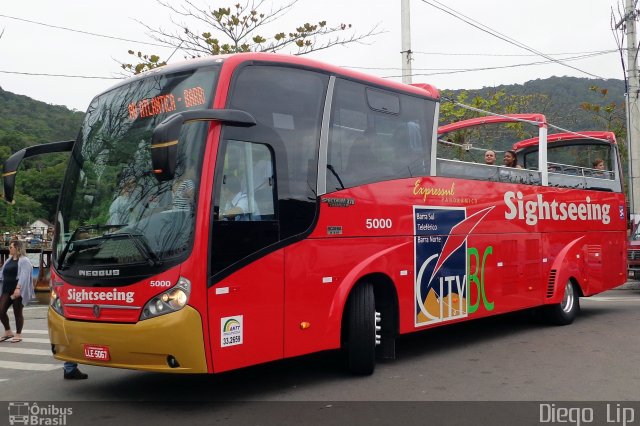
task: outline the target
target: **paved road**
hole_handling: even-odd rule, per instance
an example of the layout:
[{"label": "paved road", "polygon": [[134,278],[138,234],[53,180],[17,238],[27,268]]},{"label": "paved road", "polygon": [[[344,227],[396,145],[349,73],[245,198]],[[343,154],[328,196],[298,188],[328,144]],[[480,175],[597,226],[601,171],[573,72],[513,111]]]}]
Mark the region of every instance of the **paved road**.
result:
[{"label": "paved road", "polygon": [[527,314],[513,314],[450,326],[402,337],[398,341],[396,361],[379,364],[374,375],[367,377],[352,377],[344,373],[338,353],[325,353],[272,363],[214,376],[202,375],[180,376],[81,366],[91,377],[83,382],[63,381],[61,363],[50,357],[46,331],[46,307],[28,307],[24,342],[20,344],[0,343],[0,401],[120,401],[153,402],[194,401],[217,404],[218,412],[237,419],[245,405],[265,401],[280,404],[292,401],[313,401],[329,408],[338,401],[640,401],[640,338],[637,333],[640,322],[640,290],[627,288],[608,291],[598,296],[581,300],[582,312],[574,324],[566,327],[555,327],[542,324]]}]

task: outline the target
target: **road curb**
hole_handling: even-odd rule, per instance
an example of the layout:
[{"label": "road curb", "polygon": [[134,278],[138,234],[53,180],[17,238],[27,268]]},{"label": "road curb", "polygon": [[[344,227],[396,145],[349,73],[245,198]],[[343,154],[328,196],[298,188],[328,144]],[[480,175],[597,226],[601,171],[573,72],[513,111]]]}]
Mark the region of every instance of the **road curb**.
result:
[{"label": "road curb", "polygon": [[627,281],[626,283],[616,288],[616,289],[625,290],[640,290],[640,281]]}]

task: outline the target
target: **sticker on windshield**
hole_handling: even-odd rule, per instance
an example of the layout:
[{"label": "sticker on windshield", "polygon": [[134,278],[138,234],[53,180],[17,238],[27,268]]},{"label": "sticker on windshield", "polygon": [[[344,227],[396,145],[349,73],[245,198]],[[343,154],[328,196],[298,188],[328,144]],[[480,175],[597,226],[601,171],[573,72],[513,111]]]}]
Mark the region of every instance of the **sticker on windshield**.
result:
[{"label": "sticker on windshield", "polygon": [[239,345],[243,343],[243,314],[238,316],[227,317],[221,318],[221,347],[233,346],[234,345]]}]

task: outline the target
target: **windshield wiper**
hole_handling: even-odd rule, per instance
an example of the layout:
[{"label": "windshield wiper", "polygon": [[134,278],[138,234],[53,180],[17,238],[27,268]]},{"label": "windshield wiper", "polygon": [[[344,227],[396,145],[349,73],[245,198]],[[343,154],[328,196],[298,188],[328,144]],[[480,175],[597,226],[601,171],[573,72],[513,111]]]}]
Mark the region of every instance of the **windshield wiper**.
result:
[{"label": "windshield wiper", "polygon": [[121,232],[117,233],[105,234],[100,238],[105,239],[117,239],[124,238],[131,239],[138,250],[148,263],[152,267],[158,266],[162,264],[162,262],[154,252],[150,248],[146,239],[141,233]]},{"label": "windshield wiper", "polygon": [[58,269],[62,270],[66,269],[69,265],[64,262],[72,243],[75,242],[86,239],[87,238],[75,238],[85,232],[92,230],[108,229],[121,228],[127,226],[127,224],[104,225],[94,224],[92,225],[84,225],[77,227],[67,242],[66,242],[58,260]]},{"label": "windshield wiper", "polygon": [[345,187],[343,183],[335,169],[332,164],[327,164],[327,168],[335,177],[338,181],[341,187],[341,189],[345,189]]}]

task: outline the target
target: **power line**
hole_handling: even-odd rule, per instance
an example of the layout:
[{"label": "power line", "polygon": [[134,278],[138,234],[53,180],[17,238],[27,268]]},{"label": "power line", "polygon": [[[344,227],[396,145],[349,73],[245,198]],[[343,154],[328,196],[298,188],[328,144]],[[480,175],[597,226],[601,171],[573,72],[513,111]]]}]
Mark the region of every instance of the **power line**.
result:
[{"label": "power line", "polygon": [[[493,69],[508,68],[532,65],[539,65],[557,63],[554,61],[538,61],[536,62],[524,63],[501,66],[474,68],[412,68],[413,70],[422,71],[439,71],[460,72],[480,71]],[[612,53],[618,53],[616,49],[609,50],[590,53],[578,56],[563,58],[563,60],[568,61],[580,60]],[[376,70],[400,70],[403,68],[395,67],[370,67],[358,66],[340,65],[343,67],[353,69]],[[537,55],[528,55],[532,57]]]},{"label": "power line", "polygon": [[[511,44],[531,52],[562,65],[593,77],[603,79],[602,77],[564,63],[553,58],[528,46],[485,25],[473,19],[468,17],[457,11],[449,7],[444,5],[436,0],[421,0],[422,2],[446,13],[484,32]],[[438,4],[437,5],[431,2],[432,1]]]},{"label": "power line", "polygon": [[[513,68],[536,65],[545,65],[557,62],[552,60],[550,61],[540,61],[527,63],[515,64],[503,66],[486,67],[465,69],[458,69],[450,70],[444,69],[438,72],[428,73],[415,73],[411,76],[425,76],[442,75],[462,73],[467,72],[486,71],[491,70]],[[571,61],[589,58],[602,55],[600,54],[592,54],[590,55],[584,55],[571,58],[566,58],[565,61]],[[397,75],[392,75],[388,76],[384,76],[383,78],[397,78],[402,77]],[[602,77],[598,77],[596,78],[605,79]]]},{"label": "power line", "polygon": [[[554,61],[540,61],[502,66],[476,68],[468,69],[434,68],[414,68],[414,70],[421,71],[437,71],[430,73],[413,73],[412,76],[424,76],[441,75],[481,71],[519,67],[535,65],[544,65],[556,62]],[[18,71],[0,70],[0,73],[21,75],[36,76],[62,77],[71,78],[96,79],[114,80],[127,78],[125,77],[114,77],[96,76],[74,75],[64,74],[44,73],[22,72]],[[609,51],[596,52],[596,53],[566,58],[563,60],[569,61],[585,59],[610,53]],[[398,70],[401,68],[389,67],[365,67],[342,65],[343,67],[353,69],[382,70]],[[385,76],[382,78],[396,78],[402,76]]]},{"label": "power line", "polygon": [[164,47],[172,47],[165,44],[159,44],[137,40],[128,39],[119,37],[101,34],[59,26],[16,17],[0,14],[0,16],[5,18],[29,23],[46,27],[58,29],[97,37],[129,42],[153,46]]},{"label": "power line", "polygon": [[[413,54],[419,54],[439,56],[471,56],[494,57],[524,57],[541,56],[537,54],[507,54],[485,53],[465,53],[443,52],[431,52],[415,51],[411,50]],[[551,56],[573,55],[577,55],[597,53],[608,53],[617,52],[617,49],[611,49],[607,50],[594,51],[580,52],[574,52],[552,53],[546,53],[546,55]]]},{"label": "power line", "polygon": [[72,78],[95,79],[103,79],[107,80],[111,79],[112,80],[116,79],[117,80],[127,78],[125,77],[114,77],[92,76],[74,75],[60,74],[44,73],[40,73],[22,72],[14,71],[0,70],[0,73],[9,74],[36,76],[62,77]]}]

